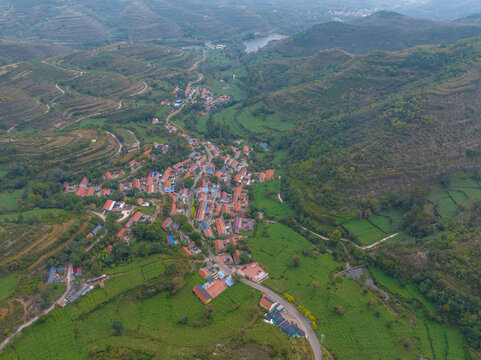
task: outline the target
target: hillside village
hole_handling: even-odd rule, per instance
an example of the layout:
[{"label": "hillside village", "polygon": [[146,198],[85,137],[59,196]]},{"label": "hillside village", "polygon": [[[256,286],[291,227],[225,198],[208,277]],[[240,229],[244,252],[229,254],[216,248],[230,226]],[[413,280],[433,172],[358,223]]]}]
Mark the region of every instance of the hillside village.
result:
[{"label": "hillside village", "polygon": [[196,104],[200,104],[205,112],[209,112],[227,105],[232,101],[231,96],[224,94],[216,98],[208,88],[204,88],[194,87],[189,85],[183,90],[178,86],[172,91],[173,99],[168,99],[162,100],[160,104],[163,106],[173,106],[174,108],[178,108],[185,104],[195,105]]},{"label": "hillside village", "polygon": [[[135,240],[134,227],[141,222],[153,222],[162,218],[162,229],[167,233],[165,241],[168,245],[181,247],[184,255],[188,257],[202,258],[205,266],[199,268],[198,273],[206,282],[195,285],[192,291],[203,304],[208,304],[223,292],[228,290],[239,279],[244,278],[256,283],[260,283],[270,276],[240,244],[248,238],[242,233],[254,230],[256,220],[251,217],[248,190],[251,185],[275,180],[275,171],[268,168],[265,172],[253,173],[248,170],[248,160],[253,148],[247,145],[240,147],[232,146],[222,149],[209,142],[201,143],[196,139],[184,133],[177,127],[167,123],[163,125],[170,135],[184,138],[192,152],[186,158],[160,172],[144,168],[147,159],[156,159],[169,151],[168,145],[154,143],[142,152],[144,160],[138,161],[134,159],[128,163],[125,170],[106,172],[103,177],[103,181],[115,181],[124,198],[115,200],[110,197],[114,191],[99,185],[85,177],[77,184],[64,183],[64,191],[74,193],[80,197],[97,196],[106,200],[99,215],[105,218],[109,214],[117,214],[122,217],[118,220],[124,224],[116,236],[119,243],[129,243]],[[280,327],[289,337],[305,335],[292,316],[290,322],[285,320],[282,314],[288,317],[286,308],[270,300],[266,294],[261,298],[259,305],[269,311],[264,321]],[[101,277],[84,281],[62,299],[59,305],[63,307],[91,291],[95,285],[104,286],[105,275]],[[170,201],[168,216],[163,216],[158,209],[151,215],[143,213],[141,208],[154,207],[160,196],[167,196]],[[192,240],[181,228],[179,217],[186,219],[204,237],[200,243]],[[126,203],[128,198],[127,193],[133,189],[143,196],[136,199],[134,205]],[[73,271],[71,275],[62,274],[56,281],[72,281],[79,275]],[[95,238],[101,227],[92,230],[88,237]],[[107,255],[111,254],[114,244],[107,246]],[[274,307],[266,307],[266,301],[278,305]],[[144,169],[147,176],[136,177]],[[207,249],[202,252],[200,248],[204,244],[208,244]],[[184,186],[190,178],[191,187]],[[153,123],[158,123],[158,119],[153,119]],[[51,272],[56,273],[54,267]]]}]

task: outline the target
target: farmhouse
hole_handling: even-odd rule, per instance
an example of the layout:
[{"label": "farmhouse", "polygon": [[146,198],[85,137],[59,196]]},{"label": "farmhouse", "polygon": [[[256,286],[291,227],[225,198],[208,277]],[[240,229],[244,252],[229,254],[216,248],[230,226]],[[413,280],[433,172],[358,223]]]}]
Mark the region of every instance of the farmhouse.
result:
[{"label": "farmhouse", "polygon": [[304,337],[306,334],[298,326],[287,321],[281,313],[278,306],[278,308],[272,311],[265,315],[264,321],[277,326],[280,327],[283,332],[289,337],[297,337],[295,336]]},{"label": "farmhouse", "polygon": [[246,276],[251,280],[255,282],[260,282],[267,278],[269,274],[262,269],[257,262],[253,262],[248,264],[244,265],[238,267],[238,271],[244,276]]},{"label": "farmhouse", "polygon": [[196,285],[192,290],[203,303],[206,304],[210,302],[228,288],[235,283],[221,271],[217,272],[211,264],[206,267],[199,269],[198,273],[205,279],[208,281],[202,285]]},{"label": "farmhouse", "polygon": [[123,202],[116,202],[112,200],[107,200],[104,205],[103,210],[106,213],[118,213],[122,212],[125,206],[125,203]]},{"label": "farmhouse", "polygon": [[274,301],[268,297],[268,293],[264,293],[260,300],[259,305],[264,308],[268,311],[270,312],[273,311],[278,303]]}]

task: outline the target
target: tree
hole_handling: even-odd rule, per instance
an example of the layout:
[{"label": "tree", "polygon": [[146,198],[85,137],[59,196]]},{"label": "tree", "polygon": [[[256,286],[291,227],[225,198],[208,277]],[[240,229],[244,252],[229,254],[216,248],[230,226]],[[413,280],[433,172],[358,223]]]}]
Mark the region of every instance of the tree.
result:
[{"label": "tree", "polygon": [[250,262],[250,258],[247,254],[243,253],[241,253],[239,257],[240,261],[240,264],[246,264]]},{"label": "tree", "polygon": [[188,189],[190,189],[194,184],[194,179],[190,178],[192,177],[187,177],[184,181],[184,187]]},{"label": "tree", "polygon": [[112,323],[112,328],[114,329],[115,333],[116,336],[120,336],[122,333],[124,329],[123,325],[119,320],[118,322],[117,320]]},{"label": "tree", "polygon": [[335,307],[334,305],[334,310],[337,314],[341,316],[344,315],[345,310],[344,309],[341,305],[336,305]]},{"label": "tree", "polygon": [[334,242],[334,243],[338,243],[340,241],[341,237],[341,232],[337,229],[333,231],[330,236],[330,240]]},{"label": "tree", "polygon": [[211,319],[213,314],[214,310],[211,305],[207,305],[205,308],[204,312],[205,314],[206,319],[209,320]]}]

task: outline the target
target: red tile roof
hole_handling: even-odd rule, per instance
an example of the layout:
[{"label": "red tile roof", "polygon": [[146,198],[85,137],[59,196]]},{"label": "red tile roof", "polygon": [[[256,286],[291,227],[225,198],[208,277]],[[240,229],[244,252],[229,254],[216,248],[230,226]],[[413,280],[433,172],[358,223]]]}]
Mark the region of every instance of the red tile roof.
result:
[{"label": "red tile roof", "polygon": [[227,236],[227,232],[226,231],[224,222],[222,218],[218,218],[215,220],[216,224],[217,232],[219,235],[220,236]]},{"label": "red tile roof", "polygon": [[174,221],[169,217],[165,219],[162,224],[162,227],[166,232],[168,228],[167,227]]},{"label": "red tile roof", "polygon": [[216,253],[217,253],[221,252],[224,247],[222,241],[220,240],[216,240],[214,241],[215,249]]}]

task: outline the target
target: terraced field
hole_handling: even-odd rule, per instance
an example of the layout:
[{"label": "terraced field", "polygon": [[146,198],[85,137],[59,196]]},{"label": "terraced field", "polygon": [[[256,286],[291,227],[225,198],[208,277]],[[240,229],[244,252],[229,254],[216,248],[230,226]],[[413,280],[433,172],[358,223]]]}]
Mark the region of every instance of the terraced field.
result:
[{"label": "terraced field", "polygon": [[[131,290],[163,273],[169,260],[162,256],[155,256],[116,269],[109,279],[105,283],[105,289],[95,289],[92,293],[63,309],[56,309],[44,320],[25,330],[23,336],[18,339],[0,355],[0,359],[34,358],[39,359],[85,359],[95,345],[97,351],[102,351],[109,347],[125,347],[148,355],[153,358],[185,358],[185,354],[193,355],[207,348],[234,338],[240,331],[251,324],[250,307],[256,306],[259,298],[257,293],[253,297],[250,288],[239,283],[223,293],[212,302],[213,316],[208,320],[205,315],[205,307],[190,290],[203,279],[196,274],[187,278],[181,291],[174,295],[163,292],[139,300],[136,296],[139,292]],[[281,347],[288,348],[285,336],[274,327],[263,327],[269,339],[278,339]],[[114,320],[120,321],[124,327],[123,335],[116,337],[111,327]],[[178,320],[186,315],[188,320],[186,324],[180,324]]]},{"label": "terraced field", "polygon": [[90,130],[77,130],[69,132],[65,131],[61,133],[43,135],[31,136],[31,134],[15,134],[10,137],[11,142],[0,143],[0,150],[4,150],[13,144],[15,147],[15,154],[14,159],[21,160],[30,159],[47,161],[50,167],[61,165],[73,170],[79,170],[98,162],[99,166],[107,166],[116,153],[119,147],[114,138],[109,134],[104,131]]}]

